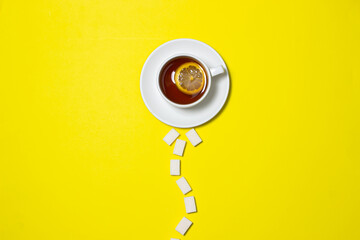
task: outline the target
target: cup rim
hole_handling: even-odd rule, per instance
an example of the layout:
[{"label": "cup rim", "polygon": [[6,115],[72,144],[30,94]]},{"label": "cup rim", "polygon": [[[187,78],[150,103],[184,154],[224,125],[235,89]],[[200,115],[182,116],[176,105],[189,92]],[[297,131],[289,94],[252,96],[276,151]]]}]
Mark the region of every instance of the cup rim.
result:
[{"label": "cup rim", "polygon": [[[189,108],[194,106],[200,103],[207,95],[210,89],[211,85],[211,73],[209,68],[208,67],[202,60],[195,56],[191,54],[183,53],[179,53],[173,55],[169,57],[164,61],[163,61],[158,70],[157,75],[156,82],[157,80],[157,87],[160,94],[167,102],[176,107],[181,108]],[[188,57],[192,58],[200,63],[203,68],[204,66],[207,76],[207,85],[208,85],[202,97],[197,100],[194,102],[187,104],[179,104],[172,101],[165,96],[160,87],[160,74],[164,66],[170,61],[178,57]]]}]

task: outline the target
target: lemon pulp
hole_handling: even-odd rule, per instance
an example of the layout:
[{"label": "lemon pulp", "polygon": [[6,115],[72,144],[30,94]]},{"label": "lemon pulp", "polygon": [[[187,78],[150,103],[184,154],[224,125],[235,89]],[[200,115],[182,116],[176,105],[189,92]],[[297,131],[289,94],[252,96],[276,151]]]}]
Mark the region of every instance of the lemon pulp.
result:
[{"label": "lemon pulp", "polygon": [[206,76],[204,71],[203,69],[198,63],[194,62],[187,62],[178,67],[175,73],[175,82],[178,89],[182,92],[189,95],[193,95],[200,92],[203,88],[205,83]]}]

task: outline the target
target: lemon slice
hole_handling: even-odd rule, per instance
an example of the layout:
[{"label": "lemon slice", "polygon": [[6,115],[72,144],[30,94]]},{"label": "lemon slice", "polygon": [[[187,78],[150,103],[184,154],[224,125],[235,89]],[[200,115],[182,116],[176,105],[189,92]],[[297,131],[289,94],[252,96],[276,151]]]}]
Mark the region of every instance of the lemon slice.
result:
[{"label": "lemon slice", "polygon": [[187,62],[178,67],[175,73],[175,82],[178,89],[182,92],[189,95],[193,95],[200,92],[202,89],[205,83],[206,78],[205,73],[202,67],[198,64],[194,62]]}]

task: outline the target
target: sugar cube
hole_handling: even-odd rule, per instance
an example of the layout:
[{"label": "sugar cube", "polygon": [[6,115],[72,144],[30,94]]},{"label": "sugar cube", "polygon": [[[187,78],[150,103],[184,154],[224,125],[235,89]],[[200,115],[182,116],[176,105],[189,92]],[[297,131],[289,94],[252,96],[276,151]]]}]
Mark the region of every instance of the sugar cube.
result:
[{"label": "sugar cube", "polygon": [[181,240],[179,239],[171,238],[170,240]]},{"label": "sugar cube", "polygon": [[180,175],[180,160],[174,159],[175,160],[170,160],[170,175],[176,176]]},{"label": "sugar cube", "polygon": [[196,129],[192,129],[186,133],[186,135],[189,140],[194,147],[196,146],[202,142],[202,140],[199,136],[195,130]]},{"label": "sugar cube", "polygon": [[177,139],[175,143],[174,150],[173,149],[173,154],[180,156],[183,156],[184,149],[186,144],[186,141],[179,139]]},{"label": "sugar cube", "polygon": [[177,184],[184,195],[191,191],[192,190],[186,179],[183,177],[182,177],[176,181]]},{"label": "sugar cube", "polygon": [[175,229],[176,229],[180,234],[185,235],[185,234],[188,230],[192,224],[192,222],[185,217],[183,217],[181,221],[179,223]]},{"label": "sugar cube", "polygon": [[174,129],[171,129],[168,133],[163,139],[169,146],[178,138],[180,134]]},{"label": "sugar cube", "polygon": [[195,200],[194,196],[189,196],[191,197],[185,197],[184,199],[186,211],[186,213],[192,213],[197,212]]}]

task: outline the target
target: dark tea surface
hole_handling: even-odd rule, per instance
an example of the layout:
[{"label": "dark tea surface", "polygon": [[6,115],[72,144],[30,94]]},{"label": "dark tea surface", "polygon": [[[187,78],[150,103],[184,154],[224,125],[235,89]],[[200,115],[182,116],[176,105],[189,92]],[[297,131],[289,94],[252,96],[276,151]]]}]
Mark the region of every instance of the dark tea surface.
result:
[{"label": "dark tea surface", "polygon": [[186,94],[180,91],[176,85],[174,77],[175,77],[175,73],[178,67],[185,63],[190,62],[194,62],[198,64],[202,67],[205,73],[205,70],[201,64],[197,61],[191,58],[187,57],[178,57],[168,62],[162,69],[159,76],[160,88],[164,95],[170,100],[175,103],[180,104],[189,104],[194,102],[201,98],[206,90],[207,86],[207,76],[205,76],[205,83],[201,91],[195,94],[191,95]]}]

